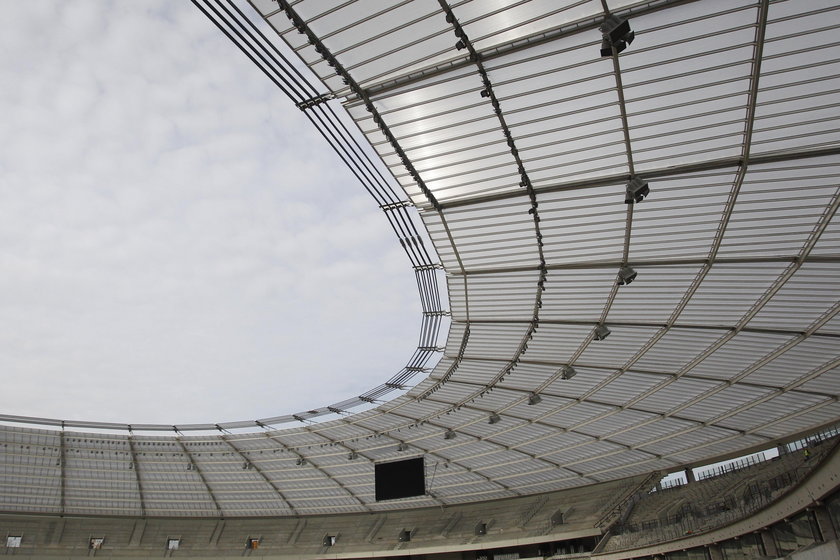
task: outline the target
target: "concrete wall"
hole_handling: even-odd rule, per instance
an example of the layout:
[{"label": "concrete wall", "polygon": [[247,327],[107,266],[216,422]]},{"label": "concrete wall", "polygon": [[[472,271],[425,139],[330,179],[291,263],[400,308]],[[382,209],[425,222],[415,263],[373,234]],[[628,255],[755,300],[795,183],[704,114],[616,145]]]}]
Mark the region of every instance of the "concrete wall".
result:
[{"label": "concrete wall", "polygon": [[840,560],[840,542],[836,541],[824,543],[805,550],[793,553],[787,556],[791,560]]}]

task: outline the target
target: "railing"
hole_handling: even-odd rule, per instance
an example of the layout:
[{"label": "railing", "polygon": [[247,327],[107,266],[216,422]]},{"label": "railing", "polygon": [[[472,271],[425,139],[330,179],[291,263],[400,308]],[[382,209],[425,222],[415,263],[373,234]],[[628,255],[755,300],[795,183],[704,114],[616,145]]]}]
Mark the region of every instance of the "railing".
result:
[{"label": "railing", "polygon": [[767,459],[764,453],[763,452],[751,455],[720,465],[695,472],[696,480],[699,481],[717,477],[727,475],[746,468],[765,462]]},{"label": "railing", "polygon": [[686,480],[677,478],[672,480],[660,483],[658,487],[654,488],[653,491],[664,491],[684,486],[687,482]]},{"label": "railing", "polygon": [[[678,513],[661,518],[634,523],[619,523],[612,527],[611,536],[604,550],[620,550],[678,539],[689,535],[706,532],[732,523],[748,516],[775,501],[778,497],[800,481],[840,442],[840,438],[835,439],[834,445],[821,446],[821,443],[839,433],[834,430],[806,438],[810,443],[794,449],[810,448],[814,450],[813,460],[804,457],[782,472],[766,479],[747,482],[744,488],[736,495],[728,495],[711,503],[700,505],[683,504]],[[757,460],[745,461],[736,468],[725,473],[730,474],[766,462],[762,457]],[[667,488],[672,489],[687,486],[683,481],[676,481]],[[706,480],[714,477],[709,475]]]},{"label": "railing", "polygon": [[840,425],[836,425],[820,432],[799,440],[785,444],[783,447],[785,452],[789,453],[794,452],[818,445],[827,440],[834,438],[840,434]]}]

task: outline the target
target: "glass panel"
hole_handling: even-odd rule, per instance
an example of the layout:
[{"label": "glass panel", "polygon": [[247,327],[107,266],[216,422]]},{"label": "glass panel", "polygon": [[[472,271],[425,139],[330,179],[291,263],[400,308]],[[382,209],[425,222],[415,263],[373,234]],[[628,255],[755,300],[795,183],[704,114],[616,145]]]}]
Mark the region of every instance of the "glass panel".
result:
[{"label": "glass panel", "polygon": [[725,560],[752,560],[764,555],[764,549],[759,535],[753,534],[747,534],[738,539],[733,540],[721,543],[721,551]]},{"label": "glass panel", "polygon": [[817,542],[818,531],[812,513],[807,511],[799,514],[788,521],[772,526],[772,531],[778,550],[781,555],[785,555],[801,548]]},{"label": "glass panel", "polygon": [[681,551],[676,551],[667,553],[666,558],[669,560],[706,560],[710,559],[708,550],[704,547],[698,547]]},{"label": "glass panel", "polygon": [[827,502],[827,506],[828,512],[835,529],[835,531],[840,532],[840,493],[835,493]]}]

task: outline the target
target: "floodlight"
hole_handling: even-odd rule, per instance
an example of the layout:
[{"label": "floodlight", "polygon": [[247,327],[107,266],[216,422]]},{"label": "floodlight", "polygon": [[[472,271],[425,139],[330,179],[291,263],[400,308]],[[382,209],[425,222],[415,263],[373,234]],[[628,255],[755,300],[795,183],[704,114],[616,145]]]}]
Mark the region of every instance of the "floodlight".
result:
[{"label": "floodlight", "polygon": [[529,396],[528,401],[528,405],[535,405],[541,402],[542,400],[543,399],[539,395],[535,393],[531,393]]},{"label": "floodlight", "polygon": [[625,203],[628,204],[640,202],[650,193],[648,182],[638,176],[633,176],[627,185],[626,192]]},{"label": "floodlight", "polygon": [[[599,28],[602,33],[613,43],[619,40],[627,40],[627,36],[633,33],[630,28],[628,21],[610,13],[606,18],[604,22]],[[632,42],[631,38],[628,42]]]},{"label": "floodlight", "polygon": [[475,535],[478,536],[482,536],[487,534],[487,524],[482,522],[479,522],[475,527]]},{"label": "floodlight", "polygon": [[601,57],[607,57],[612,56],[612,44],[607,36],[602,36],[602,42],[600,50]]},{"label": "floodlight", "polygon": [[399,537],[399,539],[398,537],[399,542],[409,542],[411,539],[411,531],[405,529],[400,532]]},{"label": "floodlight", "polygon": [[298,458],[296,461],[296,465],[299,466],[303,466],[307,464],[307,460],[303,458]]},{"label": "floodlight", "polygon": [[486,98],[490,97],[490,93],[489,89],[482,89],[480,93],[481,97]]},{"label": "floodlight", "polygon": [[613,46],[615,47],[616,53],[620,53],[627,48],[627,43],[623,40],[618,40]]},{"label": "floodlight", "polygon": [[500,422],[501,421],[501,417],[496,413],[492,413],[489,417],[488,422],[490,424],[495,424]]},{"label": "floodlight", "polygon": [[637,273],[634,269],[626,265],[621,267],[618,274],[619,278],[618,285],[624,285],[629,284],[635,280]]},{"label": "floodlight", "polygon": [[447,429],[444,435],[444,439],[449,440],[453,439],[455,438],[457,434],[451,429]]},{"label": "floodlight", "polygon": [[605,325],[600,325],[600,324],[595,327],[594,334],[594,340],[598,341],[603,340],[608,337],[611,332]]},{"label": "floodlight", "polygon": [[397,451],[402,452],[407,451],[409,447],[407,443],[403,442],[401,442],[397,447]]},{"label": "floodlight", "polygon": [[599,29],[602,33],[602,42],[600,52],[602,57],[612,56],[612,49],[615,48],[617,53],[623,51],[627,46],[633,42],[635,35],[630,28],[629,22],[614,15],[609,15]]},{"label": "floodlight", "polygon": [[352,451],[347,455],[348,460],[354,460],[358,458],[358,456],[357,452],[353,451]]},{"label": "floodlight", "polygon": [[335,545],[337,538],[335,535],[326,535],[323,539],[323,546],[326,547],[330,547]]},{"label": "floodlight", "polygon": [[457,50],[462,50],[466,48],[466,46],[463,40],[458,40],[455,46]]},{"label": "floodlight", "polygon": [[560,379],[567,380],[573,378],[576,374],[576,370],[570,365],[566,365],[561,368],[560,375]]}]

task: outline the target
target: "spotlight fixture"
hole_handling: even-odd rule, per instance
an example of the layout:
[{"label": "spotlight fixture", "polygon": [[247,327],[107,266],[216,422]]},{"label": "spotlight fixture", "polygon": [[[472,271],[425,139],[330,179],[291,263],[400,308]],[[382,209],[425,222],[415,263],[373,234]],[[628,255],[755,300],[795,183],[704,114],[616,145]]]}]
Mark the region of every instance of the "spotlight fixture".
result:
[{"label": "spotlight fixture", "polygon": [[402,452],[407,451],[408,449],[408,444],[404,443],[406,442],[401,442],[397,447],[397,451]]},{"label": "spotlight fixture", "polygon": [[486,98],[490,97],[490,93],[489,89],[482,89],[480,93],[481,97]]},{"label": "spotlight fixture", "polygon": [[627,45],[631,44],[634,40],[635,34],[630,28],[629,22],[614,15],[609,15],[599,29],[602,33],[601,57],[605,57],[612,56],[612,49],[615,48],[616,52],[619,53],[626,49]]},{"label": "spotlight fixture", "polygon": [[351,461],[357,459],[358,457],[358,456],[357,452],[353,451],[352,451],[348,454],[347,459]]},{"label": "spotlight fixture", "polygon": [[627,185],[626,190],[625,204],[629,204],[641,202],[650,192],[648,182],[639,176],[633,176]]},{"label": "spotlight fixture", "polygon": [[570,365],[566,365],[561,368],[560,374],[560,378],[564,380],[568,380],[572,378],[576,375],[576,370]]},{"label": "spotlight fixture", "polygon": [[637,276],[637,273],[634,269],[627,265],[621,267],[618,274],[619,278],[618,285],[625,285],[629,284],[635,280]]},{"label": "spotlight fixture", "polygon": [[403,529],[400,533],[398,538],[399,542],[410,542],[411,538],[411,531],[406,529]]},{"label": "spotlight fixture", "polygon": [[476,536],[483,536],[487,534],[487,524],[483,522],[479,522],[475,527],[474,531]]},{"label": "spotlight fixture", "polygon": [[500,422],[501,421],[501,417],[496,413],[492,413],[489,417],[488,422],[490,424],[495,424]]},{"label": "spotlight fixture", "polygon": [[326,535],[324,538],[322,543],[324,547],[330,547],[335,545],[337,539],[337,535]]},{"label": "spotlight fixture", "polygon": [[462,50],[466,48],[466,46],[463,40],[458,40],[455,46],[457,50]]},{"label": "spotlight fixture", "polygon": [[600,50],[601,57],[608,57],[612,56],[612,44],[607,36],[603,36],[601,45]]},{"label": "spotlight fixture", "polygon": [[594,340],[599,341],[606,339],[611,333],[610,329],[603,325],[600,324],[595,327],[594,334]]},{"label": "spotlight fixture", "polygon": [[444,434],[444,439],[449,440],[450,440],[455,438],[457,434],[451,429],[447,429],[445,433]]},{"label": "spotlight fixture", "polygon": [[528,405],[530,406],[535,405],[541,402],[543,400],[542,399],[539,394],[533,393],[532,392],[529,396],[528,401]]},{"label": "spotlight fixture", "polygon": [[306,459],[302,458],[298,458],[296,461],[296,465],[299,466],[303,466],[307,464],[307,463]]}]

